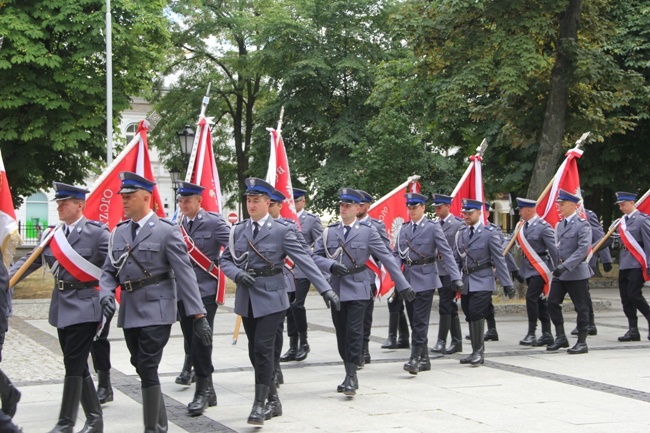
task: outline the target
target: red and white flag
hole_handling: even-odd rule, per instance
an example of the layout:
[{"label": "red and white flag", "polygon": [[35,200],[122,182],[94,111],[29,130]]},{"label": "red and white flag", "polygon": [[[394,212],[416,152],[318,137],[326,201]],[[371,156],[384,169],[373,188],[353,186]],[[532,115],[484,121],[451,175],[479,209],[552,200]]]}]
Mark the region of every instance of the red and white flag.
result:
[{"label": "red and white flag", "polygon": [[[92,186],[91,191],[86,200],[86,207],[83,214],[89,219],[99,221],[108,225],[111,230],[125,217],[121,199],[118,193],[121,187],[120,172],[125,171],[133,172],[155,183],[151,164],[147,138],[148,122],[144,120],[139,123],[137,131],[133,139]],[[165,215],[158,188],[154,186],[152,198],[152,208],[158,216],[164,217]]]},{"label": "red and white flag", "polygon": [[[397,235],[403,223],[409,221],[410,217],[406,207],[406,199],[403,195],[407,192],[420,193],[419,176],[414,176],[384,196],[373,203],[368,212],[370,217],[380,220],[385,224],[388,237],[391,242],[391,248],[394,247]],[[383,265],[379,266],[371,258],[366,265],[376,274],[375,282],[378,289],[377,298],[382,299],[390,297],[393,293],[395,284]]]},{"label": "red and white flag", "polygon": [[[186,181],[203,187],[201,207],[207,211],[222,213],[222,198],[220,188],[220,181],[213,150],[212,133],[211,127],[212,119],[201,115],[197,125],[196,137],[198,137],[198,141],[195,141],[190,160],[191,166],[187,169]],[[220,305],[225,304],[226,284],[226,276],[219,268],[218,272],[216,302]],[[191,251],[190,256],[195,254],[199,257],[193,257],[207,272],[214,274],[215,270],[210,268],[205,260],[211,261],[206,257],[202,259],[196,251]],[[205,264],[201,265],[201,259]]]},{"label": "red and white flag", "polygon": [[[452,200],[450,208],[450,212],[457,217],[462,217],[462,199],[470,199],[484,202],[484,186],[482,176],[482,159],[481,152],[477,154],[469,157],[469,165],[452,193]],[[485,212],[481,211],[483,224],[487,226],[487,217]]]},{"label": "red and white flag", "polygon": [[[557,208],[555,200],[557,199],[560,189],[562,189],[576,195],[581,196],[580,181],[577,162],[584,152],[576,147],[567,151],[565,159],[554,176],[551,188],[537,200],[536,213],[554,227],[562,218]],[[579,214],[584,218],[585,217],[584,208],[580,202]]]},{"label": "red and white flag", "polygon": [[266,180],[269,184],[273,185],[275,189],[283,193],[286,197],[283,203],[280,213],[283,218],[293,220],[300,228],[300,225],[295,206],[293,195],[293,191],[287,155],[286,151],[280,131],[272,128],[266,128],[270,132],[271,144],[271,149]]},{"label": "red and white flag", "polygon": [[0,246],[5,266],[8,268],[18,246],[23,243],[18,230],[18,225],[10,189],[7,180],[6,171],[4,165],[1,152],[0,153]]}]

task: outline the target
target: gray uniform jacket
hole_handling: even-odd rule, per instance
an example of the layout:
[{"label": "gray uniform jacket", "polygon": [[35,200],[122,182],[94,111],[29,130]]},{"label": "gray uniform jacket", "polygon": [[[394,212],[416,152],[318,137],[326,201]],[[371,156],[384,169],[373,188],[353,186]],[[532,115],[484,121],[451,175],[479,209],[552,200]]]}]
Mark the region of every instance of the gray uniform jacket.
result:
[{"label": "gray uniform jacket", "polygon": [[[323,227],[320,219],[317,215],[304,211],[303,211],[299,218],[300,224],[300,231],[301,231],[305,241],[311,249],[313,247],[316,241],[321,235],[323,231]],[[296,279],[302,279],[307,278],[306,274],[297,265],[294,269],[294,274]]]},{"label": "gray uniform jacket", "polygon": [[[650,217],[639,211],[635,211],[629,218],[626,223],[628,236],[630,234],[644,250],[646,257],[646,261],[650,260]],[[621,248],[619,261],[620,261],[620,270],[631,269],[640,269],[641,265],[627,249],[628,248]],[[616,229],[620,231],[620,227]]]},{"label": "gray uniform jacket", "polygon": [[[466,225],[463,220],[450,213],[443,224],[441,219],[439,222],[448,244],[452,248],[455,244],[456,232]],[[450,263],[444,261],[443,256],[439,254],[437,258],[438,272],[440,276],[449,276],[450,274],[448,268],[454,267],[458,271],[458,266],[456,262]]]},{"label": "gray uniform jacket", "polygon": [[[70,289],[60,290],[56,286],[52,293],[49,315],[49,324],[58,328],[64,328],[71,325],[90,322],[100,322],[102,312],[99,302],[100,292],[95,288]],[[77,253],[97,267],[101,268],[107,256],[109,233],[108,227],[102,223],[89,220],[83,217],[67,237],[68,242]],[[21,280],[44,265],[51,267],[55,264],[56,259],[49,245],[44,248],[41,254],[41,260],[35,260],[21,277]],[[66,282],[77,282],[79,281],[60,265],[55,272],[55,279]],[[19,268],[26,262],[33,252],[31,251],[12,266],[10,276],[14,275]]]},{"label": "gray uniform jacket", "polygon": [[[101,298],[112,295],[118,284],[157,276],[172,271],[173,277],[154,284],[150,284],[132,291],[122,290],[118,319],[118,326],[126,329],[150,326],[173,324],[177,319],[177,300],[182,300],[187,316],[205,313],[196,278],[180,228],[176,223],[153,214],[139,231],[135,239],[131,239],[131,220],[125,221],[117,225],[112,232],[112,245],[109,245],[109,256],[104,263],[102,276],[100,280]],[[117,263],[120,259],[124,261],[118,273]],[[148,271],[149,276],[138,266],[138,262]]]},{"label": "gray uniform jacket", "polygon": [[[450,274],[452,281],[461,279],[452,250],[447,241],[444,233],[438,222],[431,221],[424,217],[418,224],[414,233],[413,228],[413,221],[404,224],[399,231],[395,248],[404,266],[404,274],[414,291],[421,292],[443,287],[438,274],[438,267],[436,263],[437,254],[442,256],[444,263],[449,264]],[[416,264],[419,260],[427,263]]]},{"label": "gray uniform jacket", "polygon": [[558,251],[559,264],[563,264],[567,269],[559,278],[562,281],[568,281],[588,279],[593,275],[593,271],[586,261],[587,256],[591,245],[591,228],[587,220],[580,217],[576,214],[571,219],[569,223],[565,225],[566,220],[561,220],[556,227],[556,236]]},{"label": "gray uniform jacket", "polygon": [[[183,225],[197,248],[201,251],[217,265],[220,256],[222,247],[227,247],[230,233],[230,228],[221,215],[214,212],[210,212],[200,209],[194,220],[191,231],[188,230],[188,224],[187,219],[183,218]],[[192,266],[196,275],[201,297],[216,296],[218,283],[216,279],[191,260]]]},{"label": "gray uniform jacket", "polygon": [[[605,236],[605,232],[602,226],[596,213],[591,210],[585,209],[586,216],[592,230],[592,246],[594,246]],[[597,253],[600,258],[602,263],[612,263],[610,248],[611,247],[607,246],[600,249]],[[595,253],[589,262],[590,266],[595,267],[597,264],[597,259]]]},{"label": "gray uniform jacket", "polygon": [[[8,329],[8,317],[10,316],[11,306],[11,293],[8,289],[9,283],[9,278],[8,273],[3,261],[2,249],[0,247],[0,333],[5,333]],[[1,344],[0,349],[1,351]]]},{"label": "gray uniform jacket", "polygon": [[[528,228],[525,228],[525,222],[522,227],[523,233],[531,247],[540,257],[544,261],[551,271],[553,271],[556,263],[558,263],[558,252],[556,243],[555,232],[549,223],[542,218],[536,217],[529,221]],[[531,277],[540,275],[524,254],[519,271],[522,277],[527,279]]]},{"label": "gray uniform jacket", "polygon": [[456,239],[456,252],[460,267],[463,271],[463,277],[464,287],[460,293],[482,291],[494,291],[496,287],[494,266],[496,270],[496,275],[503,286],[513,286],[503,253],[502,241],[496,229],[490,226],[486,227],[481,223],[475,231],[473,237],[469,239],[470,229],[466,226],[459,230]]},{"label": "gray uniform jacket", "polygon": [[[341,221],[328,226],[326,244],[324,239],[325,233],[317,240],[314,252],[315,255],[326,257],[337,261],[349,268],[365,265],[371,254],[379,259],[391,276],[399,292],[410,287],[391,252],[385,245],[376,229],[368,223],[356,221],[352,224],[346,240],[344,236],[344,229]],[[341,277],[332,275],[330,283],[332,288],[342,301],[349,301],[368,300],[371,296],[371,285],[375,279],[364,269],[363,271]],[[340,246],[345,246],[347,253]]]},{"label": "gray uniform jacket", "polygon": [[[254,240],[252,223],[248,218],[232,227],[230,247],[226,249],[220,261],[222,271],[231,279],[235,281],[238,275],[246,270],[275,269],[282,269],[284,265],[284,260],[287,254],[296,265],[301,267],[320,294],[331,289],[318,267],[298,239],[296,231],[293,225],[283,221],[273,220],[269,215]],[[255,286],[250,289],[238,284],[235,301],[235,313],[247,318],[250,304],[255,318],[286,310],[289,306],[284,273],[270,276],[255,276]]]}]

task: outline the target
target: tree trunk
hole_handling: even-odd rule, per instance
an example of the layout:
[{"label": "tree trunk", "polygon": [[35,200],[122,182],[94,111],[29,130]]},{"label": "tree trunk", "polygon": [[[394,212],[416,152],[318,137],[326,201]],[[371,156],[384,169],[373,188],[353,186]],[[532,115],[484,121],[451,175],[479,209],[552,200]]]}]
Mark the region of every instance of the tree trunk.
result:
[{"label": "tree trunk", "polygon": [[557,168],[557,164],[563,153],[562,142],[565,131],[568,102],[569,87],[574,66],[575,48],[579,21],[583,0],[570,0],[565,11],[559,17],[560,26],[556,51],[556,60],[551,75],[551,84],[542,129],[538,153],[528,190],[527,197],[537,198],[543,191],[548,183],[552,178]]}]

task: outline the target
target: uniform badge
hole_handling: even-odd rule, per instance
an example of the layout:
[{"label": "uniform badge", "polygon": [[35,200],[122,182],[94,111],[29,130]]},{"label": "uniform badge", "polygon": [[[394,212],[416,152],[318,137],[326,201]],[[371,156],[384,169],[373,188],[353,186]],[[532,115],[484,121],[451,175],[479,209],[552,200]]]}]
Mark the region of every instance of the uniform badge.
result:
[{"label": "uniform badge", "polygon": [[200,213],[198,216],[198,219],[202,219],[203,217]]},{"label": "uniform badge", "polygon": [[348,190],[347,188],[343,188],[342,191],[343,194],[348,194]]},{"label": "uniform badge", "polygon": [[250,184],[251,186],[255,186],[256,181],[255,178],[251,178],[250,180]]},{"label": "uniform badge", "polygon": [[76,231],[79,233],[81,233],[82,229],[81,227],[77,227]]},{"label": "uniform badge", "polygon": [[153,221],[149,221],[148,224],[151,228],[152,227],[155,225]]}]

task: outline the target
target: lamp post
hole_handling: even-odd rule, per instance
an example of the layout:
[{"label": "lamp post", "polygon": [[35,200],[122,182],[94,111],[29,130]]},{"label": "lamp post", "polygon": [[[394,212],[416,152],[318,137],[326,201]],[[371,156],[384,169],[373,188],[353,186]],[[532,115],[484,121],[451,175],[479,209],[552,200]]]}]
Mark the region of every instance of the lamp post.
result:
[{"label": "lamp post", "polygon": [[169,171],[172,183],[172,187],[174,195],[173,196],[174,208],[174,212],[176,212],[177,206],[177,181],[180,180],[181,172],[181,171],[175,168]]},{"label": "lamp post", "polygon": [[185,159],[191,154],[195,136],[195,132],[189,125],[185,125],[183,129],[177,133],[179,140],[181,153]]}]

